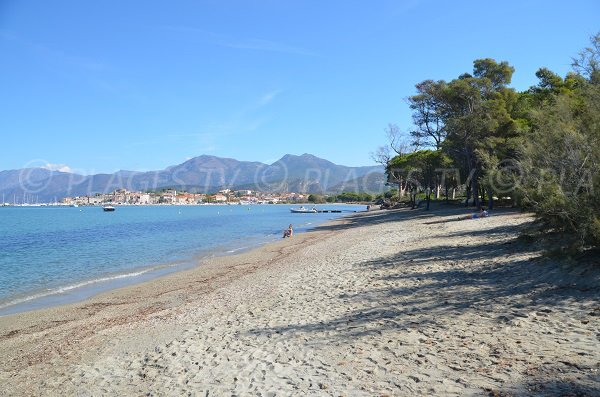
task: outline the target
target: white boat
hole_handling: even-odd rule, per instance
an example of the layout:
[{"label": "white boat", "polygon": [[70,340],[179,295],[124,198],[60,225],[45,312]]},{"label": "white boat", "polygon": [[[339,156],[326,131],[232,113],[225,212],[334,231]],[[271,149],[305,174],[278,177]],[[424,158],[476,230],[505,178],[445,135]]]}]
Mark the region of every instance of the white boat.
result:
[{"label": "white boat", "polygon": [[108,206],[103,206],[103,211],[109,212],[114,211],[115,211],[115,208],[113,206],[107,205]]},{"label": "white boat", "polygon": [[292,208],[289,210],[293,213],[317,213],[318,211],[317,209],[313,207],[314,208],[309,209],[302,206],[298,208]]}]

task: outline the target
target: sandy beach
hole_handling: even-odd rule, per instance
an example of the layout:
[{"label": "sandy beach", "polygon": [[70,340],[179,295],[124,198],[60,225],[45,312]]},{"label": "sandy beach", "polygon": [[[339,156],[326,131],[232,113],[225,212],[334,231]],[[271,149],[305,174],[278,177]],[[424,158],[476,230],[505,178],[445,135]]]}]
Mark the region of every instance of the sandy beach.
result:
[{"label": "sandy beach", "polygon": [[541,258],[537,244],[516,237],[533,219],[517,211],[499,210],[486,219],[458,220],[467,211],[457,208],[427,212],[420,210],[373,211],[338,220],[306,233],[235,256],[216,258],[191,270],[103,294],[80,303],[0,318],[0,396],[97,396],[101,395],[202,396],[411,396],[415,395],[580,396],[600,395],[600,268]]}]

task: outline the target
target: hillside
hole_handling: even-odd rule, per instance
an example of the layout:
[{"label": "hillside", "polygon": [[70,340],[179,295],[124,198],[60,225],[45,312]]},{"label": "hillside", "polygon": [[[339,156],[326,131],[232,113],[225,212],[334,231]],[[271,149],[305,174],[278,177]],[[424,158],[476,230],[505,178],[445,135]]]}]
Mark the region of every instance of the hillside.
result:
[{"label": "hillside", "polygon": [[287,154],[270,165],[259,162],[251,162],[213,156],[202,155],[162,170],[144,172],[128,171],[124,170],[109,174],[82,175],[37,168],[0,171],[0,192],[6,202],[41,202],[58,200],[67,196],[90,195],[110,192],[116,189],[123,188],[134,191],[154,190],[169,187],[206,193],[225,188],[280,192],[292,191],[306,193],[337,193],[343,191],[372,192],[381,192],[384,188],[383,168],[379,166],[351,167],[336,164],[310,154],[296,155]]}]

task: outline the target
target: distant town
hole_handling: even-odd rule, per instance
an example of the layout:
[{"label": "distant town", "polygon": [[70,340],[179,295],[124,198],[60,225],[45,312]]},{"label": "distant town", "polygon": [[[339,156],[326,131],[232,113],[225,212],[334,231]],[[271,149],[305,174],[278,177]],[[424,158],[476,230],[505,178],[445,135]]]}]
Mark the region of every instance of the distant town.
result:
[{"label": "distant town", "polygon": [[110,193],[98,193],[91,195],[69,197],[50,203],[41,203],[25,200],[19,203],[0,202],[0,206],[93,206],[116,205],[212,205],[219,204],[223,205],[232,204],[244,205],[257,204],[283,204],[339,202],[370,202],[375,198],[367,193],[356,193],[346,192],[339,194],[325,195],[290,192],[280,193],[271,193],[248,190],[235,190],[225,189],[213,194],[194,193],[172,189],[164,189],[160,191],[151,192],[129,191],[125,189],[118,189]]},{"label": "distant town", "polygon": [[243,190],[233,191],[229,189],[225,189],[213,194],[192,193],[184,191],[178,191],[174,189],[167,189],[156,192],[135,192],[124,189],[118,189],[111,193],[105,194],[100,193],[93,195],[85,196],[67,197],[61,200],[61,204],[66,205],[76,205],[80,206],[93,205],[103,205],[107,204],[116,205],[189,205],[216,204],[262,204],[295,203],[307,201],[308,195],[296,193],[283,193],[279,194],[259,192],[248,190]]},{"label": "distant town", "polygon": [[235,190],[225,189],[213,194],[192,193],[173,189],[166,189],[155,192],[135,192],[124,189],[118,189],[110,193],[97,193],[93,195],[85,196],[66,197],[53,203],[17,203],[1,202],[1,206],[37,206],[60,205],[77,206],[100,205],[192,205],[217,204],[271,204],[307,202],[309,195],[297,193],[267,193],[248,190]]},{"label": "distant town", "polygon": [[233,191],[226,189],[214,194],[207,194],[193,193],[171,189],[167,189],[157,192],[137,192],[124,189],[118,189],[110,193],[97,193],[93,195],[67,197],[52,203],[40,203],[27,201],[20,203],[15,202],[11,203],[7,202],[0,203],[1,206],[47,206],[51,205],[74,206],[115,205],[190,205],[215,204],[262,204],[295,203],[307,201],[308,195],[293,193],[275,194],[259,192],[254,192],[249,190]]}]

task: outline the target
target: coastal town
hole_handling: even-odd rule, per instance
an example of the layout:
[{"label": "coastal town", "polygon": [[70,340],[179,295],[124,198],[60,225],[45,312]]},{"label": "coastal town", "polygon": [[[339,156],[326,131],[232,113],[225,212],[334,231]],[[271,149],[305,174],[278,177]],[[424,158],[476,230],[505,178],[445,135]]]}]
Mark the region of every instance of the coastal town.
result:
[{"label": "coastal town", "polygon": [[334,203],[369,203],[376,199],[390,198],[393,194],[393,190],[376,196],[369,193],[344,192],[337,194],[316,194],[292,192],[267,192],[248,190],[237,190],[225,189],[209,194],[197,193],[167,188],[159,191],[130,191],[126,189],[117,189],[109,193],[100,193],[60,198],[56,198],[50,202],[41,202],[36,196],[28,195],[19,198],[15,195],[12,202],[5,201],[5,196],[0,203],[0,207],[15,207],[78,206],[135,205],[240,205],[265,204],[290,204],[311,203],[315,204]]},{"label": "coastal town", "polygon": [[173,189],[166,189],[155,192],[149,192],[129,191],[125,189],[118,189],[110,193],[99,193],[92,195],[65,197],[60,201],[60,205],[81,206],[108,205],[188,205],[227,204],[270,204],[307,202],[308,195],[293,192],[287,193],[269,193],[247,190],[239,190],[235,191],[228,189],[221,190],[213,194],[192,193]]}]

